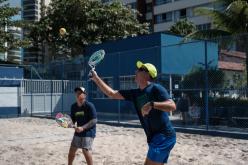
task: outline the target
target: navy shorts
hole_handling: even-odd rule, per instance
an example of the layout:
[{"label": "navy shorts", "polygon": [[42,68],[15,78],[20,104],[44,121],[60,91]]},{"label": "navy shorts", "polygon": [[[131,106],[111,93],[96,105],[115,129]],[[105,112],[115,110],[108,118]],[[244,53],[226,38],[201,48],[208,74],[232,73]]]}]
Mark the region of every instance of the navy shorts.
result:
[{"label": "navy shorts", "polygon": [[157,134],[153,136],[150,143],[148,143],[149,149],[147,154],[147,158],[151,160],[152,161],[159,163],[167,163],[169,156],[170,152],[174,146],[176,142],[176,136],[174,136],[166,137],[165,135],[161,134]]}]

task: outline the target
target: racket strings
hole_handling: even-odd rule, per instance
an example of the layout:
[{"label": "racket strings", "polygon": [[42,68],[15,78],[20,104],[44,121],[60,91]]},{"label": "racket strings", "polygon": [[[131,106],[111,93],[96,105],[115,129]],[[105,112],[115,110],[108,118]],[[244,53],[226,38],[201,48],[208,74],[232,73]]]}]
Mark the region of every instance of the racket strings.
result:
[{"label": "racket strings", "polygon": [[56,121],[61,127],[68,128],[72,128],[73,127],[73,123],[70,117],[67,115],[66,114],[64,115],[61,113],[60,113],[56,115]]},{"label": "racket strings", "polygon": [[105,52],[104,50],[100,50],[96,52],[90,57],[88,64],[89,64],[93,69],[95,65],[96,65],[104,58]]}]

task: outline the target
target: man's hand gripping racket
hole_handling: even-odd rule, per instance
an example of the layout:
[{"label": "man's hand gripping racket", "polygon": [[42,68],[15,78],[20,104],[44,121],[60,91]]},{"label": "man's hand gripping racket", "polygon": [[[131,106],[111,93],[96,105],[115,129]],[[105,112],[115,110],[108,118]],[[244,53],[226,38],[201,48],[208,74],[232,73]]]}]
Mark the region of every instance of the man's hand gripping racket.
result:
[{"label": "man's hand gripping racket", "polygon": [[89,74],[90,79],[93,75],[93,73],[97,64],[99,64],[103,59],[105,55],[105,51],[103,50],[99,50],[95,52],[94,52],[89,59],[88,64],[91,68],[91,70]]}]

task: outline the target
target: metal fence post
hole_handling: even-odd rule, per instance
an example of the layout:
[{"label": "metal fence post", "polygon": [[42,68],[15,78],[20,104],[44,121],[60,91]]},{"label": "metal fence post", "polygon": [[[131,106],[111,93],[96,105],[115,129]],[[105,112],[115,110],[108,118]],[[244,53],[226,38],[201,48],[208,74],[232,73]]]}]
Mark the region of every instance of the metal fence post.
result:
[{"label": "metal fence post", "polygon": [[207,42],[206,39],[204,43],[205,47],[205,105],[206,121],[206,130],[210,129],[209,128],[209,120],[208,105],[208,64],[207,49]]},{"label": "metal fence post", "polygon": [[31,87],[30,91],[31,95],[31,118],[33,115],[33,82],[32,78],[33,80],[32,70],[32,66],[30,66],[31,74]]},{"label": "metal fence post", "polygon": [[64,61],[63,59],[62,68],[62,96],[61,94],[62,100],[62,112],[64,112],[64,96],[63,98],[64,90],[64,73],[65,67],[64,69],[65,65],[64,67]]},{"label": "metal fence post", "polygon": [[[120,109],[120,100],[118,100],[118,124],[120,124],[120,114],[121,116]],[[120,75],[120,52],[118,52],[118,75]],[[117,88],[120,88],[120,81],[118,76],[117,79],[119,87]],[[114,79],[113,78],[113,80],[114,80]]]},{"label": "metal fence post", "polygon": [[52,109],[53,111],[52,105],[52,101],[53,87],[53,82],[54,81],[50,80],[50,94],[51,98],[50,102],[51,108],[51,118],[52,116]]},{"label": "metal fence post", "polygon": [[[173,75],[169,74],[169,91],[171,99],[172,99],[172,76]],[[170,116],[172,116],[172,111],[170,111]]]},{"label": "metal fence post", "polygon": [[64,80],[62,80],[62,112],[64,112],[64,95],[63,97],[64,93]]}]

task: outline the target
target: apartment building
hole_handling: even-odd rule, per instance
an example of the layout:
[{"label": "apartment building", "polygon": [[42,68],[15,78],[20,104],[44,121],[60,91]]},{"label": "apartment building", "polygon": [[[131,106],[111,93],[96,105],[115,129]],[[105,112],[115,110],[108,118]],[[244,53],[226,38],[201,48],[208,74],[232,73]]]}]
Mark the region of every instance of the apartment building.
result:
[{"label": "apartment building", "polygon": [[[0,53],[0,60],[4,61],[8,61],[10,62],[19,64],[22,63],[23,53],[22,48],[18,48],[10,50],[8,52]],[[21,28],[6,26],[5,29],[6,31],[11,32],[14,36],[16,38],[22,38],[22,30]],[[21,2],[18,0],[10,0],[6,2],[9,3],[10,7],[20,7],[21,9]],[[21,20],[22,18],[22,12],[20,12],[20,13],[12,17],[13,20]],[[8,44],[7,42],[6,44]]]},{"label": "apartment building", "polygon": [[212,25],[211,24],[212,20],[208,17],[200,15],[196,12],[195,11],[196,8],[203,7],[219,9],[221,9],[221,5],[214,3],[215,0],[153,0],[154,2],[153,11],[153,15],[154,21],[153,19],[154,32],[165,31],[169,29],[174,23],[181,19],[183,19],[187,18],[188,20],[193,22],[197,27],[197,28],[201,30],[210,29]]},{"label": "apartment building", "polygon": [[[23,16],[23,20],[34,22],[39,21],[41,17],[41,11],[42,5],[46,5],[47,6],[50,2],[52,0],[22,0]],[[24,50],[24,63],[28,64],[37,63],[42,63],[44,60],[44,56],[43,58],[44,52],[44,48],[43,50],[42,46],[38,46],[40,47],[36,47],[26,48]],[[27,35],[28,35],[28,31],[24,29],[24,36]]]},{"label": "apartment building", "polygon": [[[16,49],[12,49],[7,52],[7,61],[14,62],[12,63],[22,64],[23,58],[23,48],[14,48]],[[20,39],[22,38],[22,29],[17,27],[8,27],[8,31],[12,33],[13,34],[15,38]]]},{"label": "apartment building", "polygon": [[[136,8],[143,16],[142,21],[146,20],[144,21],[150,22],[152,31],[155,32],[161,32],[166,31],[174,24],[179,20],[182,19],[186,19],[186,18],[190,21],[191,21],[196,25],[198,29],[202,30],[209,29],[212,27],[212,20],[208,17],[200,15],[195,12],[195,9],[201,7],[205,7],[212,8],[220,10],[223,8],[220,4],[214,3],[215,0],[122,0],[123,4],[129,5],[133,8]],[[103,0],[103,2],[109,2],[112,0]]]}]

